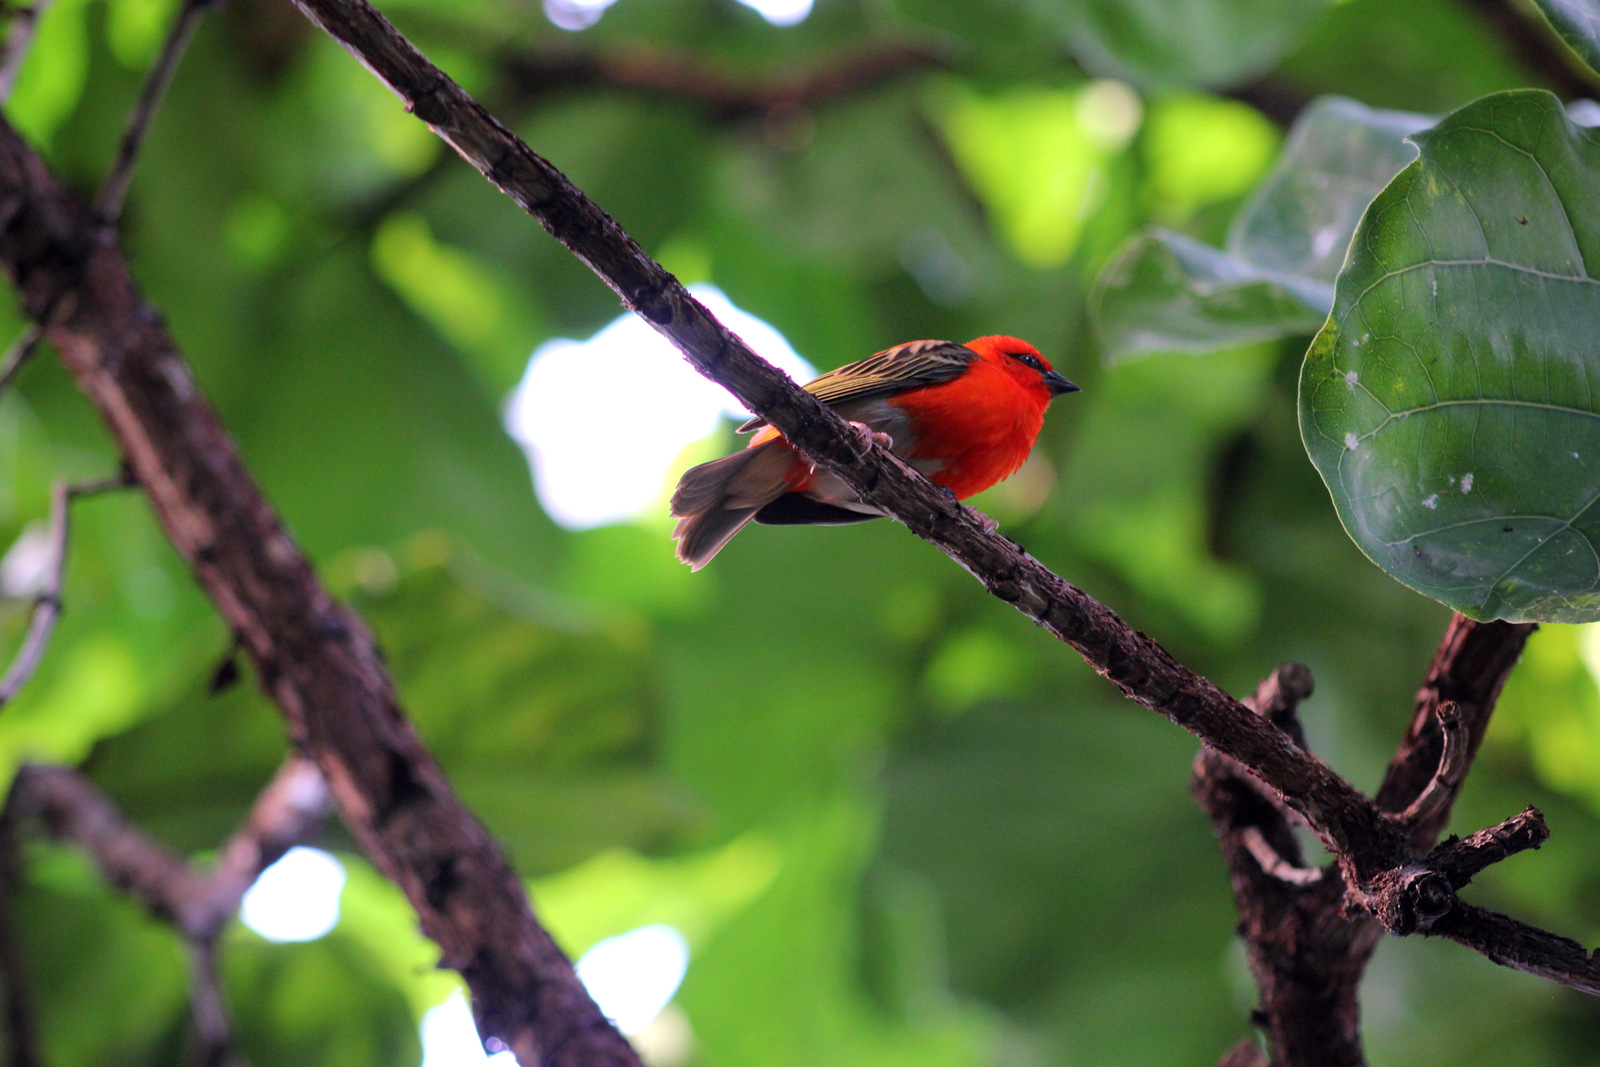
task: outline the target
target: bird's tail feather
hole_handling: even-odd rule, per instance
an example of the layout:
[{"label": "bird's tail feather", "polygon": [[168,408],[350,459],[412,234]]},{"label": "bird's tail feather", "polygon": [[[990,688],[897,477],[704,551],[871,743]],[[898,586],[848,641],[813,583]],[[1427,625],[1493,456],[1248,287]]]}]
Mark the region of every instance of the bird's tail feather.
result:
[{"label": "bird's tail feather", "polygon": [[671,514],[678,519],[673,535],[677,543],[677,557],[697,571],[706,565],[737,532],[750,522],[761,508],[784,494],[789,488],[787,476],[795,458],[792,450],[782,440],[773,440],[694,467],[684,474],[670,502]]}]

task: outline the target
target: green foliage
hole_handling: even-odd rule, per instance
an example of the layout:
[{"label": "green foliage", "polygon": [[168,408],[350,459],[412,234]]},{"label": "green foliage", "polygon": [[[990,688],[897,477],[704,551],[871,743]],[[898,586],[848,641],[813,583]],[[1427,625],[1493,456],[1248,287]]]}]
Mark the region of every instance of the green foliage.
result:
[{"label": "green foliage", "polygon": [[1112,359],[1164,351],[1208,352],[1234,345],[1311,334],[1321,325],[1333,303],[1333,281],[1342,265],[1351,234],[1368,203],[1416,154],[1405,139],[1432,124],[1430,119],[1408,113],[1376,111],[1344,98],[1328,97],[1313,102],[1297,120],[1278,162],[1231,223],[1223,252],[1180,233],[1155,228],[1130,240],[1099,279],[1094,311],[1098,333]]},{"label": "green foliage", "polygon": [[1591,70],[1600,70],[1600,8],[1590,0],[1535,0],[1540,10],[1563,39]]},{"label": "green foliage", "polygon": [[[123,230],[136,271],[275,504],[331,585],[369,619],[428,744],[529,880],[537,909],[570,953],[648,922],[676,925],[692,946],[680,1007],[700,1065],[1211,1062],[1248,1030],[1249,982],[1230,939],[1234,916],[1210,831],[1185,792],[1192,740],[1124,701],[1063,648],[894,525],[748,530],[698,575],[673,561],[666,515],[575,533],[545,518],[501,416],[506,392],[541,341],[590,335],[620,313],[615,297],[504,198],[447,153],[357,64],[285,5],[239,3],[207,18],[149,136]],[[731,0],[622,0],[582,34],[556,30],[525,3],[388,4],[401,27],[682,276],[713,281],[823,369],[912,337],[1026,336],[1086,390],[1054,406],[1032,463],[977,502],[1035,554],[1235,693],[1288,657],[1312,664],[1319,693],[1303,710],[1315,749],[1361,784],[1377,781],[1447,613],[1373,569],[1344,533],[1296,433],[1296,377],[1364,203],[1411,157],[1401,138],[1484,93],[1532,83],[1467,5],[1448,0],[1112,1],[824,0],[802,25],[779,29]],[[249,683],[212,697],[205,685],[232,642],[134,493],[80,503],[62,625],[37,678],[0,716],[0,769],[28,756],[82,763],[134,821],[173,848],[203,857],[231,832],[288,750],[280,718]],[[458,987],[400,896],[333,826],[322,838],[349,870],[338,930],[311,945],[271,945],[235,926],[222,947],[227,988],[253,1063],[415,1064],[417,1021]],[[1595,942],[1600,810],[1592,784],[1600,727],[1587,630],[1539,634],[1471,780],[1455,830],[1473,830],[1537,802],[1557,828],[1545,850],[1486,875],[1473,898]],[[30,849],[20,923],[49,1063],[179,1064],[184,1054],[184,962],[177,938],[105,886],[74,852]],[[1382,949],[1369,1036],[1375,1063],[1585,1063],[1593,1058],[1594,1006],[1441,947],[1404,941]],[[78,189],[95,187],[173,5],[167,0],[56,0],[7,111]],[[732,120],[695,100],[601,85],[516,86],[499,57],[564,49],[681,64],[761,86],[908,38],[944,46],[950,62],[786,112]],[[0,553],[44,516],[51,480],[105,475],[117,462],[104,432],[47,351],[0,402]],[[1320,97],[1287,137],[1245,102],[1207,93],[1271,70],[1271,83]],[[0,600],[0,648],[20,638],[25,604]],[[1548,113],[1540,151],[1585,140]],[[732,446],[726,431],[684,450],[681,465]],[[614,439],[634,432],[600,407],[591,416]],[[1501,450],[1469,466],[1480,494]]]},{"label": "green foliage", "polygon": [[1598,531],[1587,513],[1596,493],[1589,472],[1597,442],[1588,357],[1597,309],[1586,261],[1600,237],[1592,205],[1600,178],[1600,149],[1548,93],[1530,91],[1489,97],[1457,112],[1417,139],[1422,155],[1374,202],[1356,235],[1331,316],[1307,356],[1301,387],[1304,440],[1352,537],[1375,562],[1404,582],[1476,618],[1587,622],[1600,614],[1600,557],[1590,543]]}]

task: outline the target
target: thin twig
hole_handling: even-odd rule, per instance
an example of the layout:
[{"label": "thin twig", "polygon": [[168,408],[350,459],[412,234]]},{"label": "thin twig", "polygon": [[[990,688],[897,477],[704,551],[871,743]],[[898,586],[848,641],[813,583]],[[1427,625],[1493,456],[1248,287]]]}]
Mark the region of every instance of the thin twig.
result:
[{"label": "thin twig", "polygon": [[43,329],[35,322],[30,322],[0,359],[0,396],[4,395],[23,367],[35,353],[43,337]]},{"label": "thin twig", "polygon": [[1463,840],[1451,839],[1435,848],[1424,861],[1426,865],[1440,872],[1458,889],[1468,884],[1477,873],[1522,851],[1539,848],[1550,836],[1540,809],[1531,807],[1493,827],[1478,831]]},{"label": "thin twig", "polygon": [[104,224],[113,225],[122,212],[136,162],[150,124],[201,19],[216,4],[218,0],[185,0],[169,30],[161,52],[148,73],[140,95],[129,117],[112,166],[94,203],[94,209]]},{"label": "thin twig", "polygon": [[191,1067],[245,1067],[247,1061],[238,1048],[222,989],[218,961],[218,944],[215,937],[189,941],[190,979],[190,1015],[193,1028],[193,1041],[188,1058]]},{"label": "thin twig", "polygon": [[196,940],[213,940],[236,912],[246,891],[253,885],[262,872],[295,845],[311,837],[328,814],[331,804],[326,784],[313,762],[296,756],[286,761],[257,799],[244,825],[221,848],[203,891],[181,908],[183,928]]},{"label": "thin twig", "polygon": [[39,22],[50,5],[51,0],[35,0],[32,4],[15,8],[11,13],[11,25],[0,61],[0,106],[8,101],[16,79],[31,44]]},{"label": "thin twig", "polygon": [[1427,933],[1448,938],[1480,953],[1499,965],[1542,977],[1585,993],[1600,996],[1600,960],[1578,942],[1538,929],[1499,913],[1458,902],[1450,912],[1436,921]]},{"label": "thin twig", "polygon": [[131,485],[127,475],[122,474],[109,479],[79,484],[59,483],[53,489],[47,537],[49,558],[43,585],[36,595],[28,629],[16,657],[4,676],[0,676],[0,709],[16,696],[38,668],[61,612],[70,533],[70,512],[73,499]]},{"label": "thin twig", "polygon": [[1309,886],[1318,882],[1324,877],[1324,871],[1316,868],[1308,868],[1287,862],[1266,839],[1258,827],[1252,826],[1244,828],[1241,837],[1242,843],[1259,865],[1262,872],[1288,884],[1298,886]]},{"label": "thin twig", "polygon": [[[1375,798],[1380,809],[1397,814],[1405,810],[1429,787],[1441,762],[1443,738],[1438,725],[1438,708],[1447,701],[1455,704],[1467,731],[1467,757],[1470,762],[1483,740],[1500,693],[1536,626],[1524,623],[1478,622],[1457,613],[1452,616],[1417,694],[1411,720]],[[1410,822],[1410,847],[1413,854],[1421,854],[1430,849],[1447,823],[1456,791],[1450,790],[1443,805],[1435,807],[1427,817]]]},{"label": "thin twig", "polygon": [[1436,715],[1442,736],[1441,753],[1437,770],[1422,793],[1400,816],[1403,821],[1414,824],[1433,820],[1443,810],[1449,806],[1470,765],[1467,727],[1457,705],[1449,700],[1438,704]]}]

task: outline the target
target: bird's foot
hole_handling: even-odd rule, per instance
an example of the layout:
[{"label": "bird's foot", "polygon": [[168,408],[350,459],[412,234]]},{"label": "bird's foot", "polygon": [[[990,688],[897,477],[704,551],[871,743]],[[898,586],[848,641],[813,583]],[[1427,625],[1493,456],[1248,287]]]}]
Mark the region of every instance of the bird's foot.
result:
[{"label": "bird's foot", "polygon": [[893,439],[889,434],[873,430],[868,424],[851,420],[849,424],[866,444],[876,443],[886,448],[892,448]]},{"label": "bird's foot", "polygon": [[980,511],[973,509],[974,513],[983,529],[986,534],[997,534],[1000,525],[997,520]]}]

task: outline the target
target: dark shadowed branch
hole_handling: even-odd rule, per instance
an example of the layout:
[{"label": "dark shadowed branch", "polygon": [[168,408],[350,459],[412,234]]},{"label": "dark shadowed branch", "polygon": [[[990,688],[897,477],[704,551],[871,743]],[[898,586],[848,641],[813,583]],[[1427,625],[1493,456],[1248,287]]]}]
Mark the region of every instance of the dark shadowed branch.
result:
[{"label": "dark shadowed branch", "polygon": [[[54,838],[84,849],[108,883],[138,900],[150,913],[174,925],[188,945],[193,1033],[191,1062],[202,1067],[242,1067],[244,1059],[239,1053],[221,990],[217,953],[219,935],[260,873],[294,845],[315,835],[329,811],[327,788],[313,763],[297,757],[287,760],[255,802],[243,826],[224,844],[210,869],[197,868],[154,841],[124,819],[111,800],[77,772],[61,767],[24,764],[15,778],[0,824],[0,830],[13,835],[20,821],[35,820]],[[19,989],[21,968],[14,955],[6,977]],[[22,1034],[32,1043],[25,1019]]]},{"label": "dark shadowed branch", "polygon": [[[1360,1029],[1359,986],[1368,959],[1382,932],[1375,922],[1343,915],[1344,880],[1338,868],[1308,869],[1286,810],[1256,786],[1248,772],[1233,760],[1208,746],[1196,757],[1193,787],[1197,800],[1213,821],[1240,915],[1239,932],[1261,1000],[1255,1016],[1271,1052],[1270,1063],[1300,1067],[1357,1067],[1364,1063]],[[1247,702],[1261,715],[1303,740],[1295,708],[1312,693],[1312,677],[1303,664],[1280,665]],[[1220,1064],[1269,1062],[1251,1040],[1235,1048]]]},{"label": "dark shadowed branch", "polygon": [[[1544,841],[1545,828],[1533,809],[1462,841],[1453,841],[1364,885],[1350,887],[1336,868],[1306,869],[1291,830],[1292,813],[1272,801],[1235,762],[1208,748],[1196,760],[1195,792],[1215,826],[1241,916],[1240,932],[1262,997],[1258,1017],[1276,1064],[1351,1067],[1364,1063],[1359,1026],[1359,982],[1382,931],[1446,934],[1510,967],[1541,960],[1545,976],[1583,990],[1592,984],[1589,967],[1560,939],[1507,920],[1492,925],[1454,895],[1482,868]],[[1455,615],[1449,625],[1416,697],[1412,719],[1378,795],[1378,803],[1410,827],[1412,853],[1426,851],[1437,837],[1484,734],[1500,692],[1534,626],[1478,622]],[[1304,745],[1294,708],[1313,691],[1309,671],[1297,664],[1285,664],[1264,682],[1249,703]],[[1528,933],[1511,951],[1505,947],[1513,927]],[[1545,944],[1563,947],[1553,958],[1538,954]]]},{"label": "dark shadowed branch", "polygon": [[8,802],[0,811],[0,994],[3,998],[4,1038],[3,1061],[8,1067],[38,1067],[41,1061],[36,1038],[33,1011],[14,920],[14,904],[21,875],[17,821],[14,809]]}]

